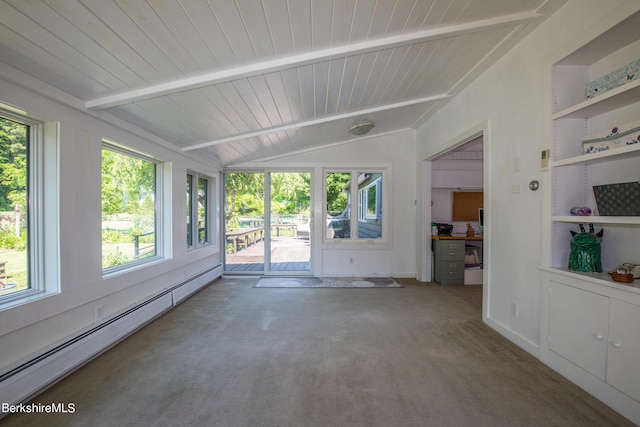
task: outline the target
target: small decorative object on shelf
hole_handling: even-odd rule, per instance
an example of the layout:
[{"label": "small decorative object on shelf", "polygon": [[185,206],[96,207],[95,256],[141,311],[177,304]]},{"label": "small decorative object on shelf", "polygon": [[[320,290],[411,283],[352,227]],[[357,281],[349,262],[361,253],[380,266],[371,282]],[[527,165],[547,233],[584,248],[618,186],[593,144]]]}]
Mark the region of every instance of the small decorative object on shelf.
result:
[{"label": "small decorative object on shelf", "polygon": [[623,280],[618,281],[624,281],[629,278],[625,276],[629,275],[631,276],[631,282],[635,279],[640,279],[640,264],[624,263],[619,266],[613,271],[608,272],[613,276],[615,272],[618,275],[624,275]]},{"label": "small decorative object on shelf", "polygon": [[602,185],[594,185],[593,190],[599,215],[604,216],[640,216],[640,182],[630,182]]},{"label": "small decorative object on shelf", "polygon": [[640,142],[640,121],[637,121],[619,126],[615,126],[607,130],[587,135],[582,139],[583,154],[590,154],[613,149],[620,148]]},{"label": "small decorative object on shelf", "polygon": [[570,215],[575,216],[589,216],[592,214],[592,210],[588,207],[584,206],[582,207],[574,207],[570,209]]},{"label": "small decorative object on shelf", "polygon": [[471,224],[466,224],[467,229],[466,234],[467,237],[474,237],[475,235],[475,231],[472,226]]},{"label": "small decorative object on shelf", "polygon": [[634,278],[633,274],[628,272],[624,269],[618,269],[618,270],[610,272],[611,275],[613,280],[619,282],[629,283],[633,282]]},{"label": "small decorative object on shelf", "polygon": [[603,234],[603,230],[595,234],[593,224],[589,224],[589,232],[587,232],[582,224],[580,224],[580,233],[571,231],[572,238],[570,243],[569,270],[584,272],[602,272],[601,253],[601,241]]},{"label": "small decorative object on shelf", "polygon": [[595,97],[615,88],[621,86],[639,78],[640,78],[640,58],[634,61],[621,67],[616,70],[586,84],[586,98],[589,99]]}]

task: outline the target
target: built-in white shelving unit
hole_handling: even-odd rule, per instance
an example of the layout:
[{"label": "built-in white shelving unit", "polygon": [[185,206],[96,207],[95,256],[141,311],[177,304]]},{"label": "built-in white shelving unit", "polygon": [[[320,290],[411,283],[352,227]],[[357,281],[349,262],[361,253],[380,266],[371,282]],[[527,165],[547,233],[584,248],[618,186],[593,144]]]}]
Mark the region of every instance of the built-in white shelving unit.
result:
[{"label": "built-in white shelving unit", "polygon": [[[605,230],[602,244],[604,269],[612,269],[624,262],[640,263],[634,256],[640,257],[640,217],[598,216],[596,202],[592,191],[593,186],[640,180],[640,143],[597,153],[583,155],[582,140],[588,134],[602,131],[634,121],[640,120],[640,80],[635,80],[587,100],[585,88],[587,83],[640,57],[640,13],[637,13],[555,64],[552,71],[553,88],[552,137],[552,154],[549,166],[552,198],[551,226],[551,267],[561,272],[565,271],[568,264],[570,231],[578,231],[577,224],[593,224]],[[594,216],[584,217],[570,216],[570,208],[588,205],[594,212]],[[605,274],[602,282],[611,282]]]},{"label": "built-in white shelving unit", "polygon": [[[640,337],[637,333],[637,326],[640,321],[640,279],[631,284],[614,282],[607,271],[625,262],[640,264],[640,216],[598,216],[592,186],[635,181],[640,181],[640,143],[597,153],[583,154],[582,141],[585,136],[640,120],[640,80],[633,81],[590,99],[585,99],[585,84],[640,57],[640,10],[552,66],[553,99],[551,160],[548,167],[552,211],[545,217],[550,221],[549,258],[541,268],[540,359],[635,422],[640,424],[640,371],[637,367],[637,356],[640,351]],[[571,231],[579,231],[579,224],[593,224],[597,231],[605,230],[601,245],[603,272],[582,273],[568,270]],[[595,213],[591,216],[570,216],[571,207],[589,206]]]}]

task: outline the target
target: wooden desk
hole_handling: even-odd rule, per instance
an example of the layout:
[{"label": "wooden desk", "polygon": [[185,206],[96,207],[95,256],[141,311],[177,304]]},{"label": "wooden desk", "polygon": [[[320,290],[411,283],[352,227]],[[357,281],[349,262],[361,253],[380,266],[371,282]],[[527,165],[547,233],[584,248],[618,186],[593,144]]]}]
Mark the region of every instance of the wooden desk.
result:
[{"label": "wooden desk", "polygon": [[476,241],[481,241],[483,240],[483,236],[479,236],[477,235],[472,237],[468,237],[465,235],[458,235],[444,236],[432,235],[432,240],[455,240]]}]

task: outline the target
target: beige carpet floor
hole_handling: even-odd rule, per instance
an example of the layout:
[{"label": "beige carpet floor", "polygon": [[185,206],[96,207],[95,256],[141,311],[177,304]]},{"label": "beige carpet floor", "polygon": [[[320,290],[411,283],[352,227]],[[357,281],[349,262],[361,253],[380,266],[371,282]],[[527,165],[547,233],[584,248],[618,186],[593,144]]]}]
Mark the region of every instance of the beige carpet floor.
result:
[{"label": "beige carpet floor", "polygon": [[5,426],[427,426],[621,426],[632,424],[487,327],[481,320],[477,287],[450,288],[398,279],[403,288],[377,289],[252,288],[258,279],[226,278],[219,280],[35,398],[34,403],[74,402],[75,414],[13,414],[0,421]]}]

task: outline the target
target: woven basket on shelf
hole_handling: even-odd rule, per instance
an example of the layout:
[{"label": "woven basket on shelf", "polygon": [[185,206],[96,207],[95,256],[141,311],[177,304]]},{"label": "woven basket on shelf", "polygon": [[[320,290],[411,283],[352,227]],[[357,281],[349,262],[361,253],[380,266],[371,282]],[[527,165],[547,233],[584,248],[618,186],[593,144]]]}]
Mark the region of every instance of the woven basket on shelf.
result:
[{"label": "woven basket on shelf", "polygon": [[609,273],[611,274],[613,280],[619,282],[629,283],[633,282],[634,278],[633,274],[629,273],[625,274],[614,272]]}]

